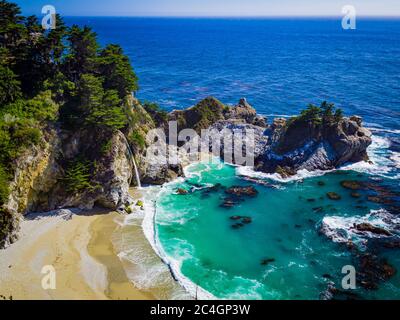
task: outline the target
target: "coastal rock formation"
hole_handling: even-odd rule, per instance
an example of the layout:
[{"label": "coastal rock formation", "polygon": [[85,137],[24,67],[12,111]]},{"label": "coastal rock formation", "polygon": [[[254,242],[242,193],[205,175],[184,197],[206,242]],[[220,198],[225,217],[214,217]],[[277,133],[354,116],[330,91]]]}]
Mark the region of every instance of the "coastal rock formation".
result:
[{"label": "coastal rock formation", "polygon": [[[193,128],[198,129],[207,127],[209,134],[213,139],[212,141],[202,141],[210,144],[218,138],[220,146],[218,151],[222,158],[228,162],[237,163],[234,156],[226,152],[224,144],[224,138],[227,134],[241,132],[245,143],[247,138],[246,130],[251,130],[254,134],[254,148],[253,152],[255,159],[254,169],[268,173],[278,173],[285,177],[293,175],[298,171],[304,169],[309,171],[318,170],[327,170],[336,168],[346,163],[351,163],[368,160],[367,149],[372,142],[371,132],[362,126],[362,118],[355,116],[348,118],[338,115],[324,114],[320,108],[317,115],[309,116],[312,111],[307,110],[300,116],[289,119],[278,118],[274,119],[271,125],[267,125],[264,118],[257,117],[256,112],[245,99],[241,99],[236,107],[225,107],[218,101],[212,98],[207,98],[194,107],[198,116],[202,111],[207,115],[198,117]],[[233,149],[232,154],[236,151],[244,151],[244,146],[240,145],[239,150]],[[181,122],[190,126],[190,121],[185,120]],[[180,111],[182,115],[189,111]],[[218,131],[220,135],[214,133]]]},{"label": "coastal rock formation", "polygon": [[[120,131],[114,134],[87,130],[77,131],[73,133],[61,131],[57,133],[53,130],[48,136],[44,148],[33,148],[16,161],[17,165],[9,200],[6,206],[12,213],[24,213],[34,211],[48,211],[60,208],[71,207],[79,207],[83,209],[91,209],[95,204],[106,208],[115,209],[129,199],[128,191],[133,173],[132,157],[125,137]],[[89,169],[91,187],[84,190],[72,192],[68,188],[65,177],[69,167],[77,159],[84,159],[96,164]],[[101,148],[104,141],[110,141],[109,150],[102,152]]]},{"label": "coastal rock formation", "polygon": [[288,172],[295,172],[304,168],[309,171],[318,170],[327,170],[335,168],[349,162],[356,162],[368,160],[367,149],[372,142],[370,132],[361,126],[361,121],[358,117],[356,122],[353,116],[352,118],[343,118],[337,122],[316,124],[305,121],[294,121],[286,123],[281,119],[272,126],[271,131],[271,143],[267,148],[265,153],[259,156],[256,162],[256,166],[258,170],[271,173],[283,169]]},{"label": "coastal rock formation", "polygon": [[201,134],[201,130],[208,129],[213,125],[220,121],[227,121],[231,123],[237,124],[241,123],[254,125],[260,127],[266,127],[266,122],[264,118],[256,114],[256,110],[249,105],[245,98],[242,98],[236,106],[230,107],[222,103],[214,97],[207,97],[194,106],[184,110],[173,110],[168,116],[168,121],[177,121],[178,127],[178,131],[189,128],[194,129],[197,133]]},{"label": "coastal rock formation", "polygon": [[[10,185],[10,194],[8,200],[3,206],[2,219],[9,218],[1,223],[8,231],[1,237],[2,247],[15,240],[18,229],[18,221],[27,213],[32,212],[49,211],[57,209],[73,207],[84,209],[92,209],[95,205],[115,210],[120,206],[130,202],[129,188],[133,173],[132,157],[125,136],[119,131],[115,133],[81,130],[72,133],[51,128],[47,131],[41,144],[28,150],[15,161],[15,173]],[[77,176],[75,182],[67,177],[71,167],[75,170],[75,163],[83,163],[83,159],[92,165],[87,167],[87,187],[73,189],[73,184],[79,185],[81,177]],[[108,150],[100,151],[105,141],[110,141]],[[85,177],[86,173],[75,171]]]},{"label": "coastal rock formation", "polygon": [[[185,110],[175,110],[163,116],[155,111],[155,115],[148,111],[135,99],[130,96],[127,100],[131,120],[129,125],[121,131],[103,130],[99,128],[66,130],[60,129],[56,124],[46,130],[42,143],[29,149],[15,161],[15,173],[10,185],[10,195],[1,215],[4,234],[9,234],[8,243],[14,234],[6,230],[16,230],[19,215],[32,211],[45,211],[68,207],[78,207],[84,209],[89,209],[96,205],[112,209],[129,205],[130,199],[128,191],[130,185],[137,185],[135,177],[135,163],[143,184],[162,184],[184,175],[181,163],[175,164],[148,161],[149,146],[152,142],[146,140],[146,134],[158,125],[167,129],[167,121],[177,121],[178,130],[192,128],[200,134],[204,129],[209,135],[205,143],[209,143],[209,149],[225,161],[238,164],[233,154],[244,152],[246,144],[254,137],[254,146],[251,150],[255,158],[254,169],[269,173],[278,173],[284,177],[292,175],[301,169],[314,170],[328,170],[349,162],[355,162],[368,159],[366,149],[371,143],[371,133],[363,127],[361,118],[357,117],[343,118],[333,121],[320,120],[316,123],[299,117],[289,120],[278,118],[268,125],[265,118],[258,116],[255,109],[243,98],[234,107],[226,106],[212,96]],[[235,143],[230,153],[222,152],[225,148],[224,135],[240,131],[244,139],[238,147]],[[237,199],[226,198],[222,206],[229,208],[234,206]],[[171,145],[162,141],[166,154],[170,151]],[[219,138],[219,150],[213,150],[213,142]],[[181,161],[185,157],[179,148],[178,154]],[[253,132],[253,136],[246,135],[249,130]],[[349,188],[349,182],[342,186]],[[235,189],[230,196],[235,196]]]},{"label": "coastal rock formation", "polygon": [[258,191],[252,186],[243,187],[241,186],[234,186],[225,190],[225,193],[236,196],[240,197],[242,196],[246,196],[255,197],[258,193]]}]

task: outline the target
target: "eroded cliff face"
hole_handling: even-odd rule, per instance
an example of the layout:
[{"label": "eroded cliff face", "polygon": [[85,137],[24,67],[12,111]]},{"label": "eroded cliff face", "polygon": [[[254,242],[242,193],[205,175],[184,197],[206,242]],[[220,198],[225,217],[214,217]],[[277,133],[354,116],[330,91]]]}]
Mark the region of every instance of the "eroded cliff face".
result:
[{"label": "eroded cliff face", "polygon": [[116,209],[120,206],[126,204],[130,198],[128,193],[130,184],[133,177],[133,155],[130,150],[128,143],[124,135],[120,131],[114,132],[109,132],[98,129],[84,130],[71,133],[67,132],[62,132],[62,145],[59,151],[60,155],[58,160],[61,164],[62,170],[61,177],[64,177],[70,165],[76,161],[80,161],[84,160],[90,163],[90,187],[84,189],[77,192],[72,192],[66,187],[64,179],[60,178],[47,195],[47,202],[38,203],[35,210],[45,211],[68,207],[78,207],[84,209],[90,209],[97,205],[111,209]]},{"label": "eroded cliff face", "polygon": [[[149,131],[156,128],[156,121],[162,129],[167,128],[167,121],[178,121],[178,129],[192,128],[200,133],[203,129],[236,131],[253,129],[255,141],[255,169],[269,173],[277,172],[284,176],[294,174],[300,169],[315,170],[328,170],[350,162],[356,162],[368,159],[366,151],[371,142],[371,133],[363,127],[361,118],[353,116],[328,125],[315,125],[300,122],[289,125],[285,119],[276,119],[270,125],[242,98],[235,107],[228,107],[212,97],[203,100],[194,107],[184,110],[171,112],[165,122],[160,124],[151,117],[135,98],[128,99],[133,112],[127,116],[135,118],[131,125],[121,131],[111,131],[98,128],[86,129],[63,130],[55,126],[45,129],[42,143],[26,150],[24,154],[15,160],[15,173],[10,185],[10,196],[0,213],[0,247],[15,240],[20,218],[28,212],[47,211],[70,207],[89,209],[98,206],[120,210],[132,204],[128,187],[137,185],[134,167],[135,160],[142,184],[162,184],[183,175],[182,164],[172,165],[168,163],[149,161],[149,146],[155,141],[147,141],[146,136]],[[85,180],[82,188],[74,187],[67,178],[75,163],[84,163],[85,172],[81,173]],[[167,152],[171,146],[161,141],[162,147]],[[178,154],[181,159],[186,158],[181,149]],[[225,147],[221,140],[221,151]]]},{"label": "eroded cliff face", "polygon": [[56,161],[57,153],[60,146],[60,140],[54,128],[47,128],[44,133],[44,137],[39,145],[35,146],[26,150],[19,158],[15,160],[15,173],[13,179],[9,184],[10,194],[8,200],[1,209],[0,214],[0,248],[1,248],[13,242],[17,239],[17,233],[19,229],[19,222],[24,214],[34,209],[37,203],[42,201],[42,195],[50,192],[57,181],[60,170],[60,168]]},{"label": "eroded cliff face", "polygon": [[55,128],[48,128],[41,143],[26,150],[22,156],[15,160],[15,170],[14,177],[10,184],[10,195],[8,201],[5,205],[8,211],[14,214],[23,214],[35,209],[36,205],[43,201],[42,197],[51,191],[59,178],[62,170],[56,160],[61,144],[60,139]]},{"label": "eroded cliff face", "polygon": [[[212,133],[213,131],[224,132],[242,132],[242,136],[246,139],[246,130],[252,130],[254,134],[254,168],[259,171],[270,173],[278,173],[284,176],[294,175],[299,170],[305,169],[310,171],[317,170],[328,170],[339,167],[346,163],[353,163],[361,161],[368,161],[367,149],[372,142],[371,132],[362,126],[362,118],[355,116],[348,118],[344,117],[336,121],[332,116],[330,121],[320,120],[319,122],[305,121],[288,121],[282,118],[277,118],[273,120],[272,124],[268,125],[265,120],[257,115],[255,109],[250,106],[245,99],[241,99],[236,107],[219,109],[218,114],[223,116],[214,117],[215,121],[207,128],[214,139],[219,139],[220,148],[219,153],[226,161],[227,155],[224,151],[224,142],[223,137]],[[213,100],[205,100],[196,107],[201,107]],[[228,155],[229,160],[236,164],[234,155]],[[212,140],[209,145],[211,152]]]},{"label": "eroded cliff face", "polygon": [[288,125],[284,119],[280,119],[273,125],[268,133],[271,137],[269,144],[264,147],[263,153],[258,156],[256,162],[256,169],[270,173],[278,172],[282,175],[290,175],[294,174],[299,170],[305,169],[309,171],[318,170],[328,170],[337,168],[346,163],[353,163],[361,161],[368,161],[367,149],[372,142],[370,131],[363,127],[361,118],[352,116],[354,117],[344,118],[336,122],[316,125],[306,122],[300,122]]},{"label": "eroded cliff face", "polygon": [[[18,222],[27,212],[39,212],[71,207],[77,207],[83,209],[91,209],[96,205],[114,210],[122,206],[130,205],[129,187],[133,176],[133,155],[130,150],[125,136],[120,132],[103,132],[96,130],[78,130],[74,132],[64,131],[51,128],[46,131],[42,142],[38,145],[26,150],[24,154],[15,160],[15,173],[10,185],[10,195],[3,208],[2,214],[4,233],[0,240],[0,244],[4,246],[14,241],[18,230]],[[89,183],[92,187],[74,192],[68,189],[68,185],[65,180],[66,173],[70,164],[77,160],[83,158],[91,162]]]}]

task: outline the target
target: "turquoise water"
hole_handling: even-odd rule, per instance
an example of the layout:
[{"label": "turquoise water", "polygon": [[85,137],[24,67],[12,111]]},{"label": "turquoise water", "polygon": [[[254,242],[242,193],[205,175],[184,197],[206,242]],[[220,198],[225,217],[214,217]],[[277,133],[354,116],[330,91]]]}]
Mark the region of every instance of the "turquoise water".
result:
[{"label": "turquoise water", "polygon": [[[323,219],[345,222],[349,218],[362,219],[375,210],[381,209],[381,205],[366,200],[367,193],[363,192],[360,199],[351,198],[351,192],[340,185],[341,180],[373,181],[371,175],[352,171],[335,172],[316,177],[287,182],[280,182],[267,177],[260,183],[255,183],[237,174],[237,168],[223,164],[198,163],[189,167],[186,173],[188,177],[185,181],[177,181],[164,187],[157,203],[156,226],[158,239],[172,266],[185,277],[218,298],[249,299],[319,299],[320,293],[325,290],[330,280],[340,287],[342,276],[341,271],[343,266],[356,264],[354,255],[342,245],[330,239],[319,231]],[[381,282],[378,290],[368,291],[358,288],[355,292],[358,298],[370,298],[387,299],[400,298],[400,278],[398,274],[386,282]],[[224,187],[235,186],[254,186],[258,192],[258,197],[246,197],[231,209],[220,206],[226,196]],[[385,252],[380,252],[380,256],[386,257],[393,266],[400,267],[400,256],[397,250],[389,250]],[[236,229],[231,226],[238,222],[233,220],[231,216],[244,216],[252,218],[252,222]],[[328,199],[327,192],[336,192],[341,196],[341,200],[336,201]],[[384,179],[381,183],[396,187],[398,182],[392,179]],[[177,187],[191,191],[185,195],[176,195]],[[220,183],[221,187],[217,190],[206,191],[208,187]],[[361,240],[353,237],[356,244]]]},{"label": "turquoise water", "polygon": [[[278,182],[274,176],[262,179],[274,187],[254,184],[260,194],[255,198],[246,198],[232,209],[219,207],[225,194],[223,189],[204,195],[204,189],[183,196],[174,194],[179,185],[189,190],[195,183],[214,185],[219,182],[225,186],[253,184],[236,175],[236,169],[228,166],[205,168],[200,164],[189,169],[196,174],[185,182],[180,181],[163,187],[162,193],[158,198],[156,217],[157,243],[167,256],[173,270],[220,298],[317,299],[330,281],[340,284],[342,265],[356,263],[354,255],[340,244],[319,233],[320,226],[324,221],[331,225],[340,226],[370,218],[371,210],[379,210],[381,206],[365,200],[366,194],[362,195],[363,204],[349,196],[349,191],[338,185],[341,180],[352,178],[369,180],[381,178],[395,190],[399,190],[400,166],[400,101],[398,92],[400,88],[400,19],[357,19],[357,30],[342,30],[341,19],[179,19],[100,17],[67,17],[67,24],[90,25],[98,35],[101,43],[119,43],[130,58],[133,66],[139,77],[140,90],[136,93],[139,99],[155,101],[168,110],[187,107],[212,94],[227,104],[235,104],[240,97],[246,97],[259,113],[265,115],[295,115],[309,103],[319,103],[324,100],[332,101],[348,115],[356,114],[363,117],[365,125],[373,129],[374,137],[373,151],[370,155],[375,165],[356,165],[353,172],[341,175],[329,174],[322,177],[307,178],[302,182]],[[380,285],[378,291],[357,290],[360,298],[399,298],[399,275]],[[232,215],[250,216],[253,222],[241,228],[232,230]],[[380,251],[378,256],[387,258],[392,265],[399,266],[399,251]],[[343,198],[335,202],[326,198],[326,192],[338,192]],[[276,259],[265,265],[261,265],[261,260]],[[312,209],[323,206],[323,212]],[[356,242],[365,241],[353,235]],[[320,180],[326,184],[322,187],[317,184]]]}]

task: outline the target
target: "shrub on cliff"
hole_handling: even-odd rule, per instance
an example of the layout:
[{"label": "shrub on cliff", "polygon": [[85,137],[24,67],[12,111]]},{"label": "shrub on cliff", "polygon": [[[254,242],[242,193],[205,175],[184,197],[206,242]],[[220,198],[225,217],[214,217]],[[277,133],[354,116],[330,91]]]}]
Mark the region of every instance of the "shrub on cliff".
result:
[{"label": "shrub on cliff", "polygon": [[139,132],[135,131],[129,136],[129,141],[133,143],[135,145],[142,149],[144,149],[146,145],[146,142],[144,137]]},{"label": "shrub on cliff", "polygon": [[143,104],[144,109],[151,115],[155,122],[157,126],[160,126],[168,120],[168,113],[164,110],[156,103],[145,101]]},{"label": "shrub on cliff", "polygon": [[7,200],[9,193],[8,182],[9,184],[9,176],[4,167],[0,164],[0,206],[4,204]]},{"label": "shrub on cliff", "polygon": [[0,66],[0,107],[4,105],[17,99],[21,98],[20,82],[14,72],[10,69],[4,66]]},{"label": "shrub on cliff", "polygon": [[309,104],[306,109],[302,110],[299,116],[293,117],[288,120],[286,126],[288,129],[292,125],[296,123],[306,123],[311,124],[315,126],[322,125],[322,124],[327,125],[338,123],[343,117],[343,111],[339,108],[335,108],[334,104],[325,101],[321,103],[320,107],[312,104]]},{"label": "shrub on cliff", "polygon": [[69,164],[69,165],[66,171],[65,176],[63,179],[66,185],[66,190],[74,194],[87,190],[94,189],[90,181],[91,174],[90,173],[90,163],[86,161],[77,160]]}]

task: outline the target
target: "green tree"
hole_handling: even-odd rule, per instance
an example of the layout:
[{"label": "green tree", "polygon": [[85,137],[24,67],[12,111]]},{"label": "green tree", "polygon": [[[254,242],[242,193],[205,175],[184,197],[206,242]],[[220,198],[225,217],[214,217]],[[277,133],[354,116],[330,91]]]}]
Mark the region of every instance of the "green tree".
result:
[{"label": "green tree", "polygon": [[76,96],[76,86],[73,82],[68,80],[66,76],[61,72],[58,71],[52,78],[45,80],[44,85],[44,90],[51,90],[54,100],[59,103],[65,102],[75,96]]},{"label": "green tree", "polygon": [[71,81],[77,82],[81,74],[91,73],[95,71],[96,67],[97,51],[98,50],[97,35],[90,28],[86,26],[82,29],[76,25],[73,25],[68,32],[67,38],[69,46],[68,47],[68,54],[64,65],[66,74]]},{"label": "green tree", "polygon": [[92,110],[86,119],[87,123],[90,124],[106,127],[113,130],[117,130],[122,128],[126,126],[127,122],[127,118],[121,106],[121,100],[119,99],[117,91],[113,90],[107,90],[104,94],[102,102],[100,106]]},{"label": "green tree", "polygon": [[92,190],[93,187],[90,181],[91,179],[90,168],[90,164],[88,161],[84,161],[76,160],[78,161],[71,162],[68,167],[66,171],[65,175],[63,179],[66,185],[66,190],[74,194],[87,190]]},{"label": "green tree", "polygon": [[305,121],[313,123],[315,125],[321,124],[321,108],[318,107],[312,104],[309,104],[307,108],[301,112],[299,119],[302,121]]},{"label": "green tree", "polygon": [[79,87],[80,93],[79,95],[81,100],[80,104],[83,115],[85,119],[85,123],[89,125],[94,125],[106,127],[113,129],[119,129],[124,127],[127,122],[127,118],[122,107],[122,103],[116,90],[104,90],[102,84],[102,79],[90,74],[82,75]]},{"label": "green tree", "polygon": [[343,113],[342,109],[338,108],[337,108],[334,115],[334,118],[336,122],[340,122],[343,118]]},{"label": "green tree", "polygon": [[20,83],[13,71],[6,67],[0,65],[0,110],[2,106],[17,99],[21,98],[21,94]]},{"label": "green tree", "polygon": [[91,74],[83,74],[80,79],[78,83],[78,95],[80,99],[80,107],[84,116],[88,116],[92,111],[100,107],[102,103],[104,94],[104,90],[102,84],[102,79]]},{"label": "green tree", "polygon": [[14,49],[18,45],[18,41],[24,37],[25,31],[25,27],[23,26],[24,18],[21,14],[21,11],[18,5],[9,2],[5,0],[0,0],[0,46]]},{"label": "green tree", "polygon": [[119,45],[111,44],[106,47],[100,52],[98,64],[99,64],[99,71],[105,80],[104,83],[104,88],[107,89],[117,90],[120,98],[124,98],[128,94],[138,89],[137,78],[130,63],[129,58],[123,54],[123,50]]}]

